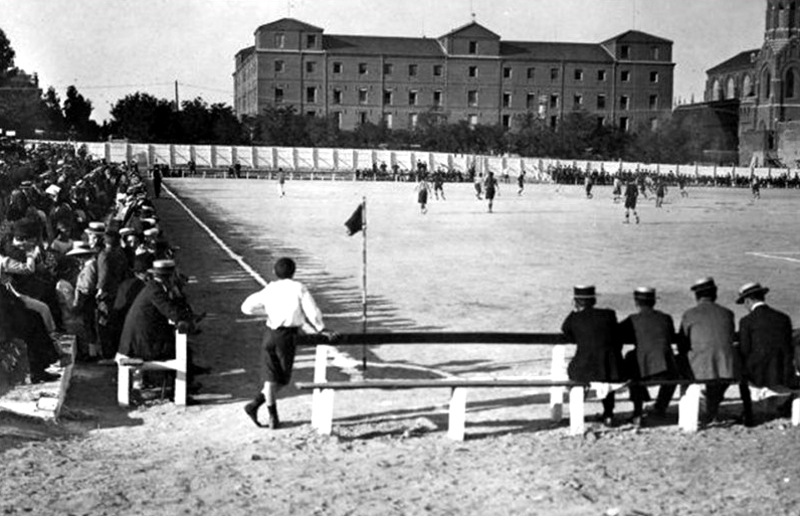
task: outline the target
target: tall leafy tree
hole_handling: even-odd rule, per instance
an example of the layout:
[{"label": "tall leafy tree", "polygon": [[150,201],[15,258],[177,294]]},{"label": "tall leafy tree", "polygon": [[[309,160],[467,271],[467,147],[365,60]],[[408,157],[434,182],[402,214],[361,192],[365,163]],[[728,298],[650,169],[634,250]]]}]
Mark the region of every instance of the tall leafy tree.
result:
[{"label": "tall leafy tree", "polygon": [[11,44],[4,31],[0,28],[0,86],[4,85],[4,84],[10,76],[15,75],[16,69],[14,64],[15,56],[15,52],[11,45]]},{"label": "tall leafy tree", "polygon": [[64,121],[68,131],[78,139],[86,139],[93,140],[99,135],[99,129],[96,123],[90,119],[93,108],[91,102],[80,94],[75,86],[72,85],[67,88],[63,108]]},{"label": "tall leafy tree", "polygon": [[156,116],[160,104],[166,102],[146,93],[137,92],[128,95],[116,102],[110,111],[112,118],[111,128],[115,136],[125,138],[137,142],[143,142],[156,141],[156,135],[153,128],[156,123]]},{"label": "tall leafy tree", "polygon": [[66,133],[66,122],[62,110],[61,101],[55,89],[52,86],[48,88],[43,97],[45,116],[47,120],[47,129],[50,133],[61,134]]}]

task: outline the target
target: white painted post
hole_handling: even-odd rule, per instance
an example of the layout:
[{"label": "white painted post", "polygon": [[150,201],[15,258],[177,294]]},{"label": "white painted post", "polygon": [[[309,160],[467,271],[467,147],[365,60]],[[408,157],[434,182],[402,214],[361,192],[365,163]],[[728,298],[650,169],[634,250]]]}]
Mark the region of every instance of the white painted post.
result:
[{"label": "white painted post", "polygon": [[570,431],[570,435],[582,435],[585,431],[585,414],[584,401],[585,393],[583,385],[570,388],[569,395]]},{"label": "white painted post", "polygon": [[185,406],[187,403],[187,382],[188,360],[188,350],[187,335],[176,331],[175,335],[176,355],[176,376],[174,394],[174,401],[177,406]]},{"label": "white painted post", "polygon": [[452,389],[449,410],[448,433],[448,437],[453,440],[459,441],[463,441],[465,437],[466,402],[467,392],[467,388],[458,387]]},{"label": "white painted post", "polygon": [[[568,379],[566,372],[565,359],[565,345],[554,345],[552,352],[551,373],[550,377],[551,381],[562,381]],[[550,387],[550,403],[551,419],[556,422],[560,422],[563,417],[563,406],[565,387]]]},{"label": "white painted post", "polygon": [[699,409],[700,403],[701,384],[690,384],[687,389],[686,392],[679,402],[679,427],[685,432],[696,432],[698,429]]},{"label": "white painted post", "polygon": [[[328,390],[314,389],[312,393],[312,413],[311,422],[312,428],[319,430],[324,426],[324,415],[327,411],[325,405],[327,401],[324,393]],[[321,345],[316,346],[314,373],[314,383],[326,382],[327,350],[327,346]],[[330,404],[332,405],[332,398],[333,390],[331,394]],[[331,411],[331,420],[332,418],[332,409]]]},{"label": "white painted post", "polygon": [[791,422],[792,426],[796,426],[800,425],[800,397],[795,395],[792,401]]},{"label": "white painted post", "polygon": [[121,407],[129,407],[130,403],[130,387],[131,368],[123,365],[118,365],[118,405]]},{"label": "white painted post", "polygon": [[330,435],[332,432],[333,408],[334,400],[334,389],[322,389],[318,397],[319,401],[319,406],[317,407],[316,428],[318,433],[324,435]]}]

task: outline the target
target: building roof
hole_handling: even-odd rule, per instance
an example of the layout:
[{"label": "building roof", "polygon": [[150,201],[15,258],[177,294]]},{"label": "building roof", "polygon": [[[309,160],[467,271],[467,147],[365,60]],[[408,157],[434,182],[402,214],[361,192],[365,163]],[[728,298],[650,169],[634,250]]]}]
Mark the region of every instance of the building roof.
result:
[{"label": "building roof", "polygon": [[293,18],[286,17],[267,24],[262,25],[257,28],[256,32],[263,30],[279,30],[292,31],[315,32],[323,32],[323,29],[309,24]]},{"label": "building roof", "polygon": [[440,37],[441,39],[464,33],[467,35],[472,35],[491,38],[492,39],[500,39],[500,36],[482,25],[472,20],[471,22],[461,26],[451,31]]},{"label": "building roof", "polygon": [[603,42],[603,44],[617,42],[640,43],[663,43],[670,44],[674,43],[670,40],[635,30],[629,30],[622,33]]},{"label": "building roof", "polygon": [[443,51],[437,40],[424,38],[383,37],[369,36],[327,35],[323,37],[323,49],[332,54],[373,55],[403,55],[423,57],[442,57]]},{"label": "building roof", "polygon": [[600,44],[578,43],[530,42],[502,41],[500,47],[500,55],[505,58],[553,61],[567,60],[572,61],[587,62],[610,63],[614,61],[612,57]]},{"label": "building roof", "polygon": [[717,65],[706,71],[707,74],[713,74],[722,73],[728,71],[739,70],[745,68],[751,68],[753,65],[753,56],[757,56],[760,49],[755,49],[742,52],[731,58]]},{"label": "building roof", "polygon": [[236,55],[235,57],[237,58],[241,57],[243,59],[247,58],[250,55],[254,52],[255,48],[254,46],[250,46],[240,50]]}]

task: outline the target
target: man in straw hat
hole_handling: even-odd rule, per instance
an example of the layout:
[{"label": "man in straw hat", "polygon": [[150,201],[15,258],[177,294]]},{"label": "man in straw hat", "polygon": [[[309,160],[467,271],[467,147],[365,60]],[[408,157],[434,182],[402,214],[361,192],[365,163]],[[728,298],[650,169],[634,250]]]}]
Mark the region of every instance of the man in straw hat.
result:
[{"label": "man in straw hat", "polygon": [[[681,320],[679,336],[679,352],[688,359],[689,372],[694,380],[736,379],[735,362],[734,335],[735,331],[734,316],[732,311],[716,303],[718,289],[713,278],[707,277],[695,282],[691,287],[697,304],[684,313]],[[718,410],[728,386],[727,383],[708,383],[706,387],[706,408],[705,423],[711,423],[717,420]]]},{"label": "man in straw hat", "polygon": [[266,330],[262,344],[262,357],[261,362],[263,382],[263,390],[243,409],[258,427],[264,426],[258,421],[258,409],[266,403],[269,413],[269,427],[276,430],[280,424],[276,404],[278,391],[289,384],[292,373],[295,354],[295,337],[301,329],[305,332],[320,333],[332,341],[336,339],[336,334],[327,330],[323,321],[323,315],[306,287],[293,279],[296,267],[295,262],[289,258],[281,258],[274,264],[274,272],[278,279],[268,284],[261,290],[247,297],[241,307],[242,312],[249,315],[266,315]]},{"label": "man in straw hat", "polygon": [[125,318],[119,345],[119,353],[127,357],[140,358],[147,361],[175,358],[175,340],[173,322],[179,331],[190,332],[194,329],[194,314],[183,300],[175,299],[171,294],[174,288],[176,268],[174,260],[155,260],[149,272],[152,278],[144,287],[132,304]]},{"label": "man in straw hat", "polygon": [[[739,348],[742,361],[742,373],[743,389],[749,393],[748,382],[754,386],[771,389],[792,387],[796,382],[795,371],[796,364],[800,363],[792,344],[792,323],[790,317],[766,304],[765,299],[769,289],[758,283],[747,283],[740,288],[736,303],[745,305],[749,313],[739,321],[740,344]],[[750,399],[743,400],[745,419],[752,418]],[[770,400],[768,410],[775,410],[774,403]]]},{"label": "man in straw hat", "polygon": [[[567,317],[562,326],[562,331],[568,340],[576,344],[576,352],[568,367],[568,375],[571,380],[582,382],[619,382],[625,380],[624,367],[621,351],[622,347],[618,332],[616,314],[612,309],[596,309],[596,292],[594,286],[575,286],[574,291],[574,309]],[[615,394],[611,390],[603,400],[603,423],[607,426],[613,426],[613,414],[615,403]]]},{"label": "man in straw hat", "polygon": [[[621,340],[625,343],[635,344],[635,349],[626,355],[626,367],[632,379],[643,380],[676,379],[678,376],[676,364],[672,349],[672,343],[676,341],[675,327],[671,316],[654,308],[656,301],[656,289],[649,287],[639,287],[632,293],[637,312],[629,316],[620,323]],[[633,423],[638,426],[642,424],[643,404],[648,397],[647,388],[634,385],[629,388],[634,407],[633,414]],[[660,416],[665,414],[676,387],[665,385],[660,387],[656,403],[653,408],[653,412]]]},{"label": "man in straw hat", "polygon": [[103,236],[104,246],[97,256],[97,269],[98,273],[96,299],[97,303],[97,315],[98,337],[104,359],[111,360],[115,356],[118,344],[111,326],[111,310],[115,300],[119,286],[130,274],[130,266],[126,255],[120,245],[120,236],[118,231],[112,228],[107,228]]},{"label": "man in straw hat", "polygon": [[96,313],[97,271],[97,248],[78,240],[71,251],[67,252],[66,256],[76,259],[80,264],[80,271],[77,277],[74,292],[74,297],[71,304],[72,311],[80,315],[85,333],[85,342],[79,341],[79,357],[83,360],[100,358],[101,349],[97,340]]}]

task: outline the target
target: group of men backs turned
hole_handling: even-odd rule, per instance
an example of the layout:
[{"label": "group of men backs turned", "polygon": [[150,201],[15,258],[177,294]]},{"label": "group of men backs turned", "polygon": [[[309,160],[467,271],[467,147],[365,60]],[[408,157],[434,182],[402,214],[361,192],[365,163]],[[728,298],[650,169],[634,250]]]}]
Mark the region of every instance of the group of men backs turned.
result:
[{"label": "group of men backs turned", "polygon": [[[741,287],[736,303],[745,304],[750,312],[739,321],[739,336],[736,342],[734,313],[716,302],[718,289],[713,279],[709,277],[697,281],[691,288],[697,304],[683,313],[677,333],[671,316],[654,308],[656,303],[656,290],[648,287],[638,288],[632,293],[638,311],[619,323],[614,310],[597,308],[595,286],[575,286],[574,291],[574,311],[569,314],[562,325],[562,331],[569,340],[577,345],[576,353],[568,367],[568,376],[573,381],[616,383],[631,380],[685,380],[705,382],[706,411],[703,418],[705,425],[717,421],[721,402],[730,383],[738,383],[742,401],[741,421],[748,426],[755,424],[749,386],[787,393],[789,389],[797,388],[800,350],[793,342],[791,317],[765,304],[765,296],[769,290],[758,283],[748,283]],[[643,424],[643,406],[648,396],[647,388],[633,383],[629,391],[634,407],[632,421],[635,425]],[[661,417],[665,414],[676,388],[675,384],[661,385],[651,414]],[[615,395],[612,390],[603,399],[603,421],[608,427],[614,424]],[[776,407],[770,400],[768,410],[785,416],[791,402]],[[635,348],[623,358],[623,344],[632,344]],[[673,344],[677,344],[677,356],[673,351]]]}]

